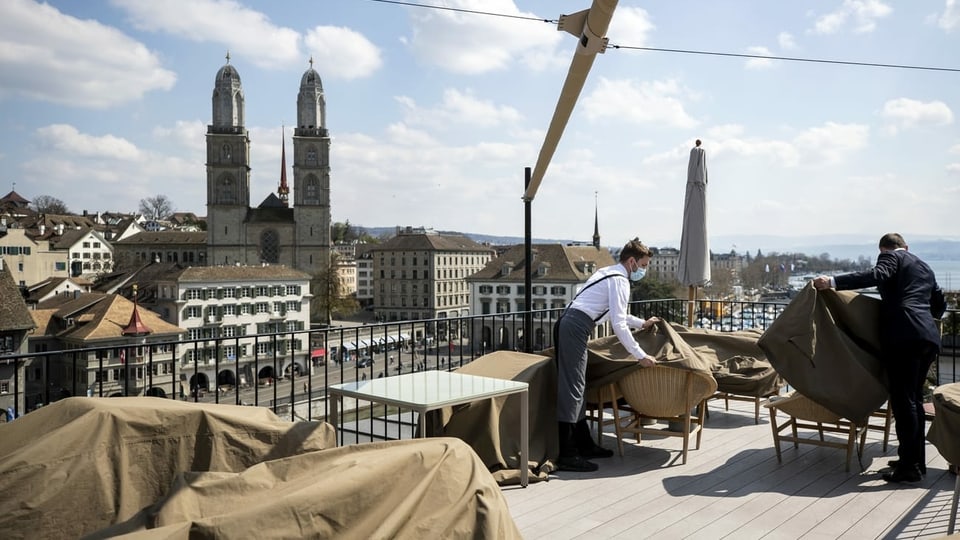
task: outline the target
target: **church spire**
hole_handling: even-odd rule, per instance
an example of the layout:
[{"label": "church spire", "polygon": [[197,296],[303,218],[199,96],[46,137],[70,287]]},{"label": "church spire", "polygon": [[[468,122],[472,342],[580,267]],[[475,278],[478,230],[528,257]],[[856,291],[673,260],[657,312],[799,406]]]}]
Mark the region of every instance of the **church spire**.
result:
[{"label": "church spire", "polygon": [[595,226],[593,238],[593,244],[596,249],[600,250],[600,238],[598,220],[598,207],[597,192],[595,192]]},{"label": "church spire", "polygon": [[152,333],[152,331],[143,323],[139,314],[137,301],[138,287],[135,283],[132,288],[133,300],[134,307],[128,324],[120,333],[124,336],[140,336]]},{"label": "church spire", "polygon": [[281,201],[285,207],[288,206],[289,187],[288,187],[286,175],[285,146],[285,128],[282,128],[282,148],[281,163],[280,184],[278,190],[278,194]]}]

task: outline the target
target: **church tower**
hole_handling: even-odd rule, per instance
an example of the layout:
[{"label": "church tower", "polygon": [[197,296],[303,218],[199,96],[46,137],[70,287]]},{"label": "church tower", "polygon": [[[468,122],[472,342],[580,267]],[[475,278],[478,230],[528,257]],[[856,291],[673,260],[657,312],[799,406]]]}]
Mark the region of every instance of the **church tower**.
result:
[{"label": "church tower", "polygon": [[297,124],[293,136],[294,158],[293,168],[294,180],[294,217],[296,225],[296,267],[314,275],[328,268],[330,257],[330,165],[329,160],[330,140],[325,121],[325,100],[320,76],[313,68],[313,61],[311,57],[310,66],[302,76],[297,101]]},{"label": "church tower", "polygon": [[208,127],[206,137],[207,155],[206,159],[207,181],[207,225],[208,265],[246,263],[244,254],[246,239],[245,220],[250,200],[250,145],[249,134],[244,125],[244,98],[241,81],[237,71],[229,62],[231,58],[227,53],[227,63],[217,72],[212,99],[212,122]]}]

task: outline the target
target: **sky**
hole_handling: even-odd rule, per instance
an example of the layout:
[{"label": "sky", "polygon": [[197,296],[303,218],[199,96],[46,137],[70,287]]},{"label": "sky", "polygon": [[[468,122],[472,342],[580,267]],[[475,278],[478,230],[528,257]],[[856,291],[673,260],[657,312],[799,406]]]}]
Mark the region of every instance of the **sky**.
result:
[{"label": "sky", "polygon": [[[578,41],[556,27],[559,16],[591,8],[591,0],[415,0],[408,3],[490,12],[495,16],[369,0],[115,0],[63,1],[3,0],[0,4],[0,196],[12,189],[29,200],[44,194],[62,199],[73,212],[136,211],[141,199],[165,194],[176,210],[206,215],[205,131],[212,118],[211,99],[216,72],[229,60],[242,79],[251,144],[251,205],[256,206],[278,188],[283,139],[290,151],[300,77],[312,62],[323,82],[331,144],[331,219],[367,227],[420,226],[440,230],[522,237],[524,233],[524,168],[534,166]],[[679,246],[688,160],[695,139],[701,139],[708,159],[707,226],[714,251],[729,251],[729,238],[758,234],[791,237],[842,234],[874,240],[894,230],[908,236],[959,239],[960,183],[960,0],[905,2],[866,0],[648,2],[620,0],[610,22],[608,51],[596,57],[578,101],[530,208],[533,238],[591,240],[596,207],[603,244],[614,246],[636,237],[653,246]],[[774,59],[770,57],[903,65],[947,70],[891,68]],[[759,56],[763,58],[669,52],[665,49]]]}]

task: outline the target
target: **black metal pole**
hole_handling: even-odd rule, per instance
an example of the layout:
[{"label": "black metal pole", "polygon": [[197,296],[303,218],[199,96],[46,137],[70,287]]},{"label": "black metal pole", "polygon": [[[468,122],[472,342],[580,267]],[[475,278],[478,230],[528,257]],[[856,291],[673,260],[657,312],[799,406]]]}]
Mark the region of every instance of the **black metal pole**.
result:
[{"label": "black metal pole", "polygon": [[[525,306],[523,340],[523,350],[527,353],[532,353],[532,341],[531,337],[533,324],[532,309],[532,245],[531,214],[531,200],[524,197],[525,223],[525,256],[524,298]],[[525,167],[525,190],[530,185],[532,171],[530,167]]]}]

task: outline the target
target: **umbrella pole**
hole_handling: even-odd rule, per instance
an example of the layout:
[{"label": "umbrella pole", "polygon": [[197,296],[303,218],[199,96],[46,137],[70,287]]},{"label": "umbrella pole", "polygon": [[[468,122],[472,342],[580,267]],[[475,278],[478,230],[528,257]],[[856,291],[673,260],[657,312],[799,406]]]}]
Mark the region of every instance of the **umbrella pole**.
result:
[{"label": "umbrella pole", "polygon": [[693,327],[694,313],[697,286],[691,285],[688,289],[687,323],[687,327]]}]

